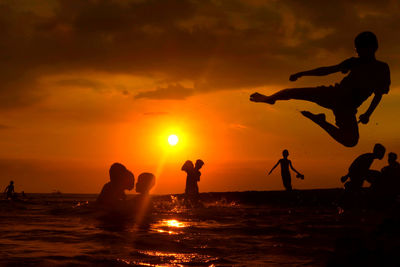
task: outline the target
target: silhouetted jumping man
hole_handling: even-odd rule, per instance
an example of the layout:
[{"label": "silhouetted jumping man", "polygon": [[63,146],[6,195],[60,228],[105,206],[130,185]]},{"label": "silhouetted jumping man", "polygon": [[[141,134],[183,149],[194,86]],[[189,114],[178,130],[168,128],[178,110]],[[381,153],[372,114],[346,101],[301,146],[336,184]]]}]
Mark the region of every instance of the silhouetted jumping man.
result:
[{"label": "silhouetted jumping man", "polygon": [[6,194],[6,199],[12,199],[14,196],[15,191],[14,190],[14,182],[12,181],[10,181],[10,183],[6,188],[4,192],[5,196]]},{"label": "silhouetted jumping man", "polygon": [[293,99],[309,101],[317,104],[325,108],[332,110],[335,116],[335,122],[336,126],[326,121],[324,113],[318,114],[314,114],[308,111],[300,111],[303,115],[311,120],[322,128],[338,142],[347,147],[353,147],[358,143],[359,137],[359,131],[356,117],[357,109],[373,92],[374,97],[369,107],[365,113],[359,116],[359,122],[367,124],[371,115],[380,102],[383,94],[389,93],[390,79],[390,73],[388,64],[377,60],[375,57],[375,53],[378,48],[378,42],[376,36],[371,32],[366,31],[359,34],[355,39],[355,46],[358,56],[347,59],[340,64],[297,73],[290,76],[290,81],[294,81],[303,76],[322,76],[338,72],[349,73],[340,83],[333,86],[324,86],[305,88],[295,88],[282,90],[270,96],[255,93],[250,96],[250,101],[272,104],[279,100],[288,100]]},{"label": "silhouetted jumping man", "polygon": [[[359,191],[362,187],[365,180],[372,184],[378,179],[379,179],[381,175],[380,171],[372,170],[370,168],[372,164],[375,159],[380,159],[380,160],[384,157],[385,151],[385,147],[380,144],[375,144],[373,151],[373,153],[366,153],[361,155],[355,159],[349,168],[348,174],[347,174],[341,178],[341,182],[345,183],[345,187],[346,191],[351,192],[355,192]],[[350,182],[346,182],[349,178],[350,178]]]},{"label": "silhouetted jumping man", "polygon": [[290,172],[289,167],[297,174],[296,178],[304,179],[304,175],[303,175],[296,170],[293,166],[291,162],[288,158],[289,154],[288,150],[284,149],[282,153],[283,157],[283,158],[279,160],[273,168],[269,171],[268,175],[270,175],[275,168],[280,164],[281,168],[281,173],[283,184],[285,188],[288,192],[292,190],[291,180],[291,176]]}]

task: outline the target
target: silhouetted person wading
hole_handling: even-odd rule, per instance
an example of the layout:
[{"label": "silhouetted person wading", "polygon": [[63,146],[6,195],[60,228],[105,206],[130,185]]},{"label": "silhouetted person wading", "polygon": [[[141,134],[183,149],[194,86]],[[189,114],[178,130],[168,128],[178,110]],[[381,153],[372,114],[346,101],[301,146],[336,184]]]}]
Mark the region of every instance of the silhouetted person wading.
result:
[{"label": "silhouetted person wading", "polygon": [[6,196],[6,199],[12,199],[14,196],[15,191],[14,190],[14,182],[12,181],[10,181],[10,183],[6,188],[4,192]]},{"label": "silhouetted person wading", "polygon": [[115,163],[111,165],[109,170],[110,182],[106,183],[103,187],[101,192],[96,200],[97,204],[104,205],[110,205],[119,204],[119,202],[125,200],[126,198],[125,190],[133,190],[135,183],[135,179],[133,173],[128,170],[125,166],[120,163]]},{"label": "silhouetted person wading", "polygon": [[338,142],[347,147],[353,147],[358,143],[359,137],[359,131],[356,117],[357,109],[373,92],[374,97],[369,107],[365,113],[359,116],[359,122],[367,124],[371,115],[380,102],[383,94],[389,93],[390,79],[390,74],[389,67],[386,63],[379,61],[375,58],[375,53],[378,48],[378,42],[376,36],[371,32],[366,31],[359,34],[355,39],[355,46],[358,56],[349,58],[337,65],[319,68],[294,74],[290,76],[290,81],[294,81],[303,76],[322,76],[338,72],[349,73],[340,83],[333,86],[320,86],[316,87],[284,89],[270,96],[255,93],[250,96],[250,101],[272,104],[279,100],[288,100],[293,99],[310,101],[328,109],[332,110],[335,116],[335,122],[336,126],[326,121],[325,114],[314,114],[308,111],[301,111],[302,114],[317,124],[322,128]]},{"label": "silhouetted person wading", "polygon": [[194,166],[192,161],[188,160],[185,162],[181,169],[181,170],[186,172],[187,174],[185,192],[185,201],[188,202],[193,202],[196,204],[198,201],[199,195],[199,191],[198,184],[197,184],[200,180],[201,173],[200,170],[204,164],[203,160],[198,159]]},{"label": "silhouetted person wading", "polygon": [[304,179],[304,175],[303,175],[296,170],[293,166],[291,162],[288,158],[289,154],[288,150],[284,149],[282,153],[283,157],[283,158],[279,160],[273,168],[269,171],[268,175],[270,175],[275,168],[279,165],[281,166],[281,173],[283,184],[285,188],[288,192],[292,190],[291,180],[291,176],[290,172],[289,167],[297,174],[296,178]]},{"label": "silhouetted person wading", "polygon": [[397,160],[397,154],[392,152],[388,153],[388,165],[381,169],[381,178],[378,182],[375,189],[376,189],[377,197],[382,200],[389,202],[393,202],[400,193],[400,164]]}]

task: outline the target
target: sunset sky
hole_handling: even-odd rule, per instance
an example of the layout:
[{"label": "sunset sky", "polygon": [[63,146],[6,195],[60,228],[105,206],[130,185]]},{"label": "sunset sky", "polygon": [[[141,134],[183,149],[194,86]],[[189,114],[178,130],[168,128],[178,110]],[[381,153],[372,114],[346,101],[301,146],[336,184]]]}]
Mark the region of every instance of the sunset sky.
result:
[{"label": "sunset sky", "polygon": [[[399,86],[400,34],[400,2],[396,0],[379,1],[371,0],[306,1],[290,0],[198,0],[132,0],[98,1],[64,0],[54,1],[0,0],[0,180],[2,189],[13,179],[17,192],[48,192],[59,190],[63,192],[97,193],[108,180],[108,169],[113,162],[121,162],[137,176],[142,172],[156,173],[157,184],[152,193],[159,194],[184,192],[186,175],[180,169],[186,159],[205,161],[199,186],[201,191],[283,190],[279,169],[267,177],[267,172],[281,156],[282,149],[288,149],[295,168],[305,174],[305,181],[293,178],[293,187],[299,189],[341,187],[340,177],[345,174],[352,160],[361,153],[370,152],[375,142],[381,142],[390,151],[400,153],[400,90]],[[353,41],[358,32],[372,30],[380,40],[377,58],[388,63],[391,70],[392,86],[367,125],[360,125],[360,142],[355,148],[343,147],[310,121],[301,116],[300,111],[325,112],[321,107],[301,101],[279,102],[273,106],[249,102],[249,95],[256,91],[267,94],[289,87],[328,85],[341,81],[343,74],[320,77],[304,77],[294,83],[288,81],[289,74],[321,66],[336,64],[355,55]],[[174,147],[168,146],[167,137],[175,133],[181,141]],[[387,163],[386,155],[384,160],[374,163],[373,167],[379,169]],[[359,114],[365,111],[372,99],[368,99],[359,110]],[[328,121],[333,121],[333,115],[328,111]]]}]

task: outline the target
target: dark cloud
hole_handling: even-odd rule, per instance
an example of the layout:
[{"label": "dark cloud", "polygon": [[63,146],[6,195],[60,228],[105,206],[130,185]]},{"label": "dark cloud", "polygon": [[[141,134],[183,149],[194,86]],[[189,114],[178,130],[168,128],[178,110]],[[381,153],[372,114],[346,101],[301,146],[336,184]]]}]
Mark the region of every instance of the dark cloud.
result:
[{"label": "dark cloud", "polygon": [[194,89],[190,88],[186,88],[180,85],[181,84],[177,84],[175,85],[169,85],[168,87],[164,88],[160,87],[152,91],[140,92],[136,95],[135,96],[136,99],[144,98],[153,99],[170,99],[181,100],[186,98],[189,96],[193,95],[194,91]]},{"label": "dark cloud", "polygon": [[97,81],[86,79],[67,79],[63,80],[60,80],[54,83],[57,85],[62,86],[73,86],[86,88],[90,88],[96,90],[103,90],[108,88],[108,86],[103,83]]},{"label": "dark cloud", "polygon": [[[97,1],[57,0],[43,4],[25,6],[23,2],[10,1],[0,4],[0,107],[5,108],[31,104],[44,97],[39,82],[40,78],[47,75],[86,71],[152,77],[159,74],[171,84],[177,84],[183,81],[191,81],[195,84],[202,84],[194,89],[162,88],[137,94],[136,98],[181,99],[200,92],[277,84],[287,80],[288,72],[322,64],[333,64],[352,54],[352,40],[358,32],[368,29],[376,32],[381,43],[379,57],[393,62],[400,57],[398,45],[400,38],[397,33],[400,16],[398,1],[343,1],[326,1],[314,0],[308,1],[284,0],[280,1],[198,0]],[[398,69],[395,65],[391,71],[396,78]],[[87,84],[88,87],[99,88],[100,84]],[[86,82],[83,77],[77,84]]]}]

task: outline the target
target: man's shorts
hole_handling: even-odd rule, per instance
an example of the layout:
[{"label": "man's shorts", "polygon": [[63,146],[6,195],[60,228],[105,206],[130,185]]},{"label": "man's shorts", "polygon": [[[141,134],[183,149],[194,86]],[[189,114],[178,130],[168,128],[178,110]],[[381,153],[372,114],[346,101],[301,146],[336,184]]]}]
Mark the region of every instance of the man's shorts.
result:
[{"label": "man's shorts", "polygon": [[356,114],[358,109],[352,104],[352,100],[350,95],[342,88],[337,84],[334,86],[321,86],[313,88],[313,92],[315,97],[314,102],[321,106],[332,110],[335,116],[335,122],[338,127],[351,127],[357,124]]}]

